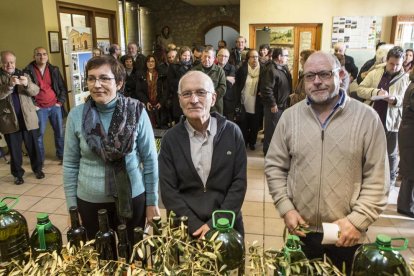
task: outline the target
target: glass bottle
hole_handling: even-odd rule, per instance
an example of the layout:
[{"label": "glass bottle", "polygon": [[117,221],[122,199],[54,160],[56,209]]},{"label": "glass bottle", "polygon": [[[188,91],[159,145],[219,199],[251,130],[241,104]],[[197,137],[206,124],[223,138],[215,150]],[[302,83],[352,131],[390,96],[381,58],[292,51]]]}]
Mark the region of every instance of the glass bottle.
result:
[{"label": "glass bottle", "polygon": [[[106,209],[99,209],[98,212],[99,231],[97,232],[95,237],[96,241],[95,240],[96,246],[96,250],[99,255],[98,260],[99,258],[99,265],[101,268],[107,265],[111,260],[113,261],[117,260],[116,234],[109,226],[107,211]],[[114,265],[108,265],[107,270],[109,273],[114,271]]]},{"label": "glass bottle", "polygon": [[[134,255],[134,259],[133,262],[135,267],[137,268],[141,268],[145,269],[147,265],[147,260],[146,256],[147,252],[145,247],[141,246],[139,246],[142,252],[142,257],[139,256],[138,252],[138,249],[136,249],[137,251]],[[134,237],[134,242],[135,246],[140,243],[143,239],[144,235],[144,230],[140,227],[136,227],[133,229]]]},{"label": "glass bottle", "polygon": [[[410,275],[409,269],[402,255],[397,251],[406,250],[408,245],[408,239],[404,238],[392,238],[386,235],[378,234],[375,243],[361,245],[355,253],[352,268],[351,275],[355,276],[368,275]],[[390,243],[397,240],[404,241],[403,245],[399,247],[395,247]]]},{"label": "glass bottle", "polygon": [[36,227],[31,236],[30,241],[33,256],[35,257],[41,253],[48,252],[53,253],[51,252],[55,251],[59,254],[61,253],[62,245],[62,238],[60,230],[52,224],[47,213],[39,213],[37,216],[37,223]]},{"label": "glass bottle", "polygon": [[124,263],[128,263],[131,255],[131,245],[128,239],[127,229],[125,224],[120,224],[117,229],[118,237],[118,260],[124,262]]},{"label": "glass bottle", "polygon": [[[5,268],[11,260],[12,258],[16,260],[22,260],[26,257],[24,255],[29,249],[29,239],[28,226],[26,220],[22,214],[15,210],[11,209],[14,205],[18,203],[18,197],[4,197],[0,202],[0,268]],[[14,199],[15,202],[9,208],[6,203],[2,201],[6,199]]]},{"label": "glass bottle", "polygon": [[128,239],[128,235],[126,225],[124,224],[120,224],[117,229],[118,237],[118,259],[119,263],[118,268],[121,271],[122,275],[127,275],[127,270],[131,254],[131,245]]},{"label": "glass bottle", "polygon": [[77,207],[73,206],[69,208],[70,219],[71,221],[71,226],[67,232],[67,238],[71,245],[75,246],[76,248],[80,248],[81,244],[81,241],[84,245],[88,239],[87,238],[87,233],[85,227],[83,227],[80,223],[79,218],[78,211]]}]

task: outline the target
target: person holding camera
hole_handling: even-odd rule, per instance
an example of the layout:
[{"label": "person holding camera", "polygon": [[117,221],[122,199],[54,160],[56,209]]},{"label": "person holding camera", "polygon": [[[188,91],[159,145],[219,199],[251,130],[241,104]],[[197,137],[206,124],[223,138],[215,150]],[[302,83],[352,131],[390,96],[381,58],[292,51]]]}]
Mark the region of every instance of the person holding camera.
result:
[{"label": "person holding camera", "polygon": [[4,134],[10,153],[10,159],[11,172],[15,179],[14,184],[19,185],[24,183],[23,176],[25,171],[22,167],[22,141],[24,141],[26,149],[30,159],[31,167],[37,179],[43,179],[45,175],[42,170],[41,159],[37,139],[39,135],[38,128],[39,128],[38,119],[32,97],[36,96],[39,92],[39,87],[31,81],[30,76],[15,68],[16,61],[16,57],[14,53],[10,51],[3,51],[1,54],[0,85],[0,132]]}]

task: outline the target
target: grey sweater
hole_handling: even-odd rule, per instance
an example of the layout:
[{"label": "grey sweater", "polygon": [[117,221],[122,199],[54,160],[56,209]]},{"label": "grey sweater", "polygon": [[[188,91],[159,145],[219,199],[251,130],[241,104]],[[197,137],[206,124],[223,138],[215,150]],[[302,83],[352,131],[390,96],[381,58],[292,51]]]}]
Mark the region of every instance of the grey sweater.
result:
[{"label": "grey sweater", "polygon": [[389,181],[388,159],[386,157],[386,141],[383,127],[375,111],[371,108],[346,96],[344,103],[336,110],[323,130],[312,108],[306,101],[302,101],[285,111],[278,124],[270,145],[265,161],[265,171],[270,192],[272,196],[276,207],[282,216],[290,210],[296,209],[304,220],[308,222],[312,230],[322,232],[321,222],[333,222],[346,216],[358,230],[363,231],[377,219],[386,206]]}]

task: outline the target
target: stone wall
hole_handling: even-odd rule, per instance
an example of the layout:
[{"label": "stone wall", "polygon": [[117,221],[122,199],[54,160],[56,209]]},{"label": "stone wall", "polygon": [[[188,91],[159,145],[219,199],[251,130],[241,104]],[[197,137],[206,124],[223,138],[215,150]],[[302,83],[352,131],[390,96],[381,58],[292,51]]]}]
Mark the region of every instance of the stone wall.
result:
[{"label": "stone wall", "polygon": [[240,9],[239,5],[225,6],[225,10],[224,12],[219,8],[222,6],[193,6],[180,0],[139,0],[138,3],[142,6],[150,8],[155,26],[156,34],[160,34],[163,26],[169,26],[175,44],[179,46],[186,45],[191,47],[195,45],[204,45],[204,36],[207,31],[215,26],[226,25],[231,27],[239,31],[240,21]]}]

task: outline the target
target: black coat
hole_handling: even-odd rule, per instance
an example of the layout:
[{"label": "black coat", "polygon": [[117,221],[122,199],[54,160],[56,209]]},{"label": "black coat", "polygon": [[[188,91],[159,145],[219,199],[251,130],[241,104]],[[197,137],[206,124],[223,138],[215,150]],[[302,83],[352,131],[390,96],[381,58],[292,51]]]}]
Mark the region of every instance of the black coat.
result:
[{"label": "black coat", "polygon": [[345,55],[344,54],[345,60],[345,68],[349,74],[354,78],[352,79],[357,79],[358,73],[358,68],[355,64],[354,60],[351,56]]},{"label": "black coat", "polygon": [[[146,77],[147,73],[146,71],[137,71],[137,78],[135,94],[131,97],[137,99],[146,105],[149,101],[148,92],[148,85]],[[164,72],[158,72],[157,87],[157,100],[163,108],[167,105],[168,97],[167,81],[167,77]]]},{"label": "black coat", "polygon": [[403,111],[401,124],[399,129],[398,140],[400,159],[399,166],[401,175],[404,177],[414,181],[414,145],[413,141],[414,133],[414,77],[414,70],[410,75],[411,83],[406,90],[403,102]]},{"label": "black coat", "polygon": [[264,71],[263,78],[259,87],[259,91],[261,92],[262,100],[264,106],[269,107],[277,106],[280,110],[288,107],[288,102],[289,96],[292,92],[292,77],[286,66],[282,66],[273,62],[268,65]]},{"label": "black coat", "polygon": [[163,136],[160,152],[158,159],[159,165],[159,183],[163,202],[167,210],[173,210],[177,216],[188,216],[189,230],[191,234],[205,223],[212,229],[212,212],[216,210],[229,210],[234,211],[237,217],[234,228],[239,232],[243,232],[243,226],[241,212],[241,207],[243,203],[247,187],[246,169],[247,161],[245,146],[243,138],[239,128],[234,124],[215,112],[211,115],[217,119],[217,132],[213,141],[213,152],[210,172],[205,188],[192,161],[189,135],[184,123],[184,119]]},{"label": "black coat", "polygon": [[172,103],[172,110],[173,116],[174,118],[178,118],[182,115],[183,115],[181,108],[179,104],[178,91],[178,85],[180,78],[192,68],[191,65],[187,66],[178,63],[176,64],[171,64],[168,69],[167,78],[168,87],[170,99]]}]

